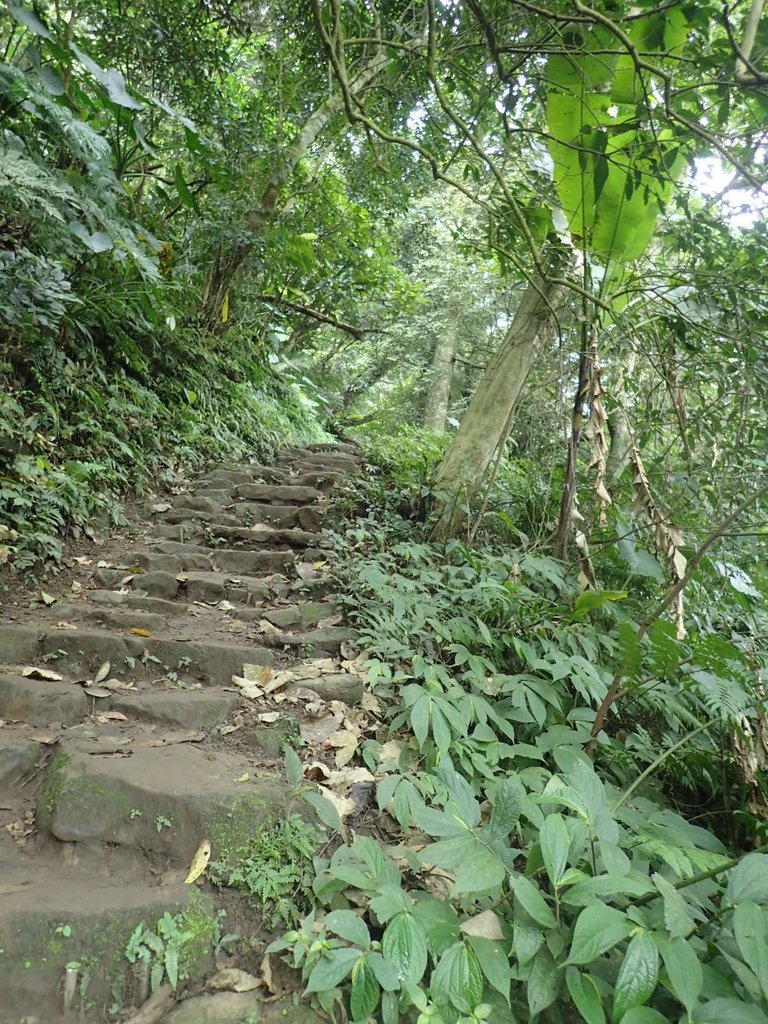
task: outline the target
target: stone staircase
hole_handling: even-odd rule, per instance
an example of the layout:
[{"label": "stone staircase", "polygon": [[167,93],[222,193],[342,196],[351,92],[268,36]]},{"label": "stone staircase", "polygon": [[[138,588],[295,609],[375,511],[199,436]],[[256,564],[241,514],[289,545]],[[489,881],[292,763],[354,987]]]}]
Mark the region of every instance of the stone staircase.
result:
[{"label": "stone staircase", "polygon": [[[285,813],[289,796],[282,772],[282,745],[301,717],[301,701],[290,701],[291,689],[353,704],[362,696],[362,682],[348,664],[354,632],[343,625],[326,583],[329,560],[321,531],[330,491],[360,469],[356,449],[342,444],[288,449],[271,465],[216,465],[190,490],[154,507],[135,547],[111,541],[92,558],[79,556],[67,593],[44,594],[34,607],[7,602],[0,619],[0,1023],[117,1018],[148,998],[148,966],[128,963],[124,951],[137,924],[154,925],[167,910],[196,934],[183,955],[191,977],[202,977],[211,967],[220,897],[206,885],[184,884],[190,862],[203,837],[217,850],[237,848],[264,823]],[[273,699],[245,700],[232,678],[255,672],[262,678],[300,662],[308,665],[299,684],[287,683],[277,716]]]}]

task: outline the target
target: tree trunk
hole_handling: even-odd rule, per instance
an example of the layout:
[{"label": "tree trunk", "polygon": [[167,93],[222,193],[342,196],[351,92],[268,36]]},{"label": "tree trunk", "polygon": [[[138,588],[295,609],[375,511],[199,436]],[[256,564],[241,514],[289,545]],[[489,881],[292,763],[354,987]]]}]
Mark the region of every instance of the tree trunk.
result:
[{"label": "tree trunk", "polygon": [[433,489],[440,495],[436,510],[438,518],[432,533],[432,540],[443,540],[457,535],[466,518],[469,507],[478,494],[485,474],[505,429],[510,413],[524,386],[540,349],[540,334],[545,323],[553,316],[555,304],[560,294],[560,287],[536,276],[527,286],[508,332],[496,355],[489,365],[467,409],[455,438],[438,469]]},{"label": "tree trunk", "polygon": [[429,430],[441,432],[445,430],[449,406],[454,364],[458,340],[458,335],[455,326],[451,325],[439,335],[434,351],[431,374],[424,415],[424,427]]},{"label": "tree trunk", "polygon": [[637,358],[636,353],[630,351],[623,360],[616,359],[616,377],[612,395],[615,405],[608,418],[608,426],[610,437],[610,445],[606,462],[605,483],[609,492],[615,488],[629,463],[633,441],[630,427],[625,410],[628,406],[626,387],[627,379],[631,380],[636,368]]}]

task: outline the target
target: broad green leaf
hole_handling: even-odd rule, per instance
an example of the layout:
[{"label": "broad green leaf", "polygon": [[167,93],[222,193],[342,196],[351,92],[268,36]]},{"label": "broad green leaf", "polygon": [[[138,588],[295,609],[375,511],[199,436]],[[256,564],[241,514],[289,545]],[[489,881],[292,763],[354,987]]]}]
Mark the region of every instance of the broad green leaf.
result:
[{"label": "broad green leaf", "polygon": [[625,600],[628,596],[627,592],[623,591],[589,590],[585,590],[578,595],[574,604],[574,618],[580,618],[585,616],[589,612],[597,609],[609,602],[615,602]]},{"label": "broad green leaf", "polygon": [[701,993],[703,984],[703,971],[699,959],[691,945],[681,936],[668,941],[657,941],[668,978],[668,984],[674,996],[682,1003],[689,1015],[691,1015]]},{"label": "broad green leaf", "polygon": [[748,900],[761,905],[768,904],[768,854],[755,852],[743,857],[733,869],[729,878],[724,901],[731,906],[744,900]]},{"label": "broad green leaf", "polygon": [[507,946],[504,942],[488,939],[475,935],[468,935],[466,940],[475,952],[482,971],[490,985],[500,993],[509,1005],[509,997],[511,977],[511,967],[507,953]]},{"label": "broad green leaf", "polygon": [[416,702],[413,706],[410,713],[410,724],[420,749],[422,748],[427,738],[429,727],[431,701],[429,695],[424,693]]},{"label": "broad green leaf", "polygon": [[445,900],[439,900],[425,893],[414,893],[414,899],[413,916],[423,928],[428,947],[433,956],[438,957],[451,945],[461,938],[458,915],[449,902]]},{"label": "broad green leaf", "polygon": [[309,976],[306,988],[306,993],[328,991],[336,986],[347,976],[361,956],[359,950],[347,948],[330,949],[314,966]]},{"label": "broad green leaf", "polygon": [[402,889],[396,886],[384,885],[376,896],[370,900],[370,908],[376,915],[379,922],[384,923],[391,919],[396,914],[402,912],[409,912],[412,908],[412,900]]},{"label": "broad green leaf", "polygon": [[523,875],[518,875],[510,878],[510,884],[517,898],[530,917],[545,928],[553,928],[556,924],[555,916],[536,885],[530,879]]},{"label": "broad green leaf", "polygon": [[296,789],[303,783],[304,777],[304,771],[302,763],[295,751],[288,743],[283,749],[286,769],[286,775],[289,785],[292,789]]},{"label": "broad green leaf", "polygon": [[737,905],[733,914],[733,931],[741,957],[756,975],[764,996],[768,997],[768,922],[764,911],[753,901],[744,901]]},{"label": "broad green leaf", "polygon": [[392,992],[385,992],[382,995],[381,1007],[382,1019],[383,1024],[399,1024],[400,1018],[399,1004],[397,996]]},{"label": "broad green leaf", "polygon": [[707,1002],[697,1013],[697,1024],[768,1024],[768,1017],[757,1005],[730,998],[717,998]]},{"label": "broad green leaf", "polygon": [[613,1014],[614,1024],[618,1024],[629,1010],[643,1005],[649,1000],[657,985],[659,969],[659,954],[651,935],[643,929],[634,934],[627,948],[614,988]]},{"label": "broad green leaf", "polygon": [[430,990],[432,998],[440,1002],[449,1002],[462,1013],[472,1013],[481,1000],[483,991],[483,979],[481,970],[474,951],[462,942],[457,942],[446,950],[441,957],[431,977]]},{"label": "broad green leaf", "polygon": [[629,935],[635,926],[623,913],[599,902],[584,909],[579,916],[576,923],[568,962],[574,964],[587,964],[610,949]]},{"label": "broad green leaf", "polygon": [[490,836],[494,839],[504,839],[512,832],[521,814],[525,792],[521,782],[515,775],[508,775],[497,784],[493,792],[493,803],[489,829]]},{"label": "broad green leaf", "polygon": [[562,975],[557,969],[550,951],[545,947],[537,955],[533,961],[528,979],[526,988],[529,1010],[533,1018],[552,1004],[560,991]]},{"label": "broad green leaf", "polygon": [[561,894],[562,901],[571,906],[587,906],[593,901],[595,896],[605,896],[622,895],[639,897],[647,894],[653,890],[647,879],[637,878],[612,874],[605,874],[579,881]]},{"label": "broad green leaf", "polygon": [[364,921],[351,910],[335,910],[326,915],[325,922],[327,929],[357,946],[367,949],[370,945],[370,938],[368,928]]},{"label": "broad green leaf", "polygon": [[364,1022],[369,1018],[378,1004],[380,992],[379,984],[373,969],[366,957],[361,957],[354,966],[352,972],[352,988],[350,998],[351,1017],[353,1022]]},{"label": "broad green leaf", "polygon": [[427,947],[424,929],[420,922],[410,913],[403,912],[396,915],[387,926],[382,939],[382,951],[384,956],[395,964],[400,979],[404,987],[414,987],[422,978],[427,968]]},{"label": "broad green leaf", "polygon": [[111,69],[106,72],[103,82],[111,101],[122,107],[133,110],[142,110],[144,105],[128,93],[125,79],[121,72],[115,69]]},{"label": "broad green leaf", "polygon": [[51,40],[52,38],[51,34],[32,10],[21,6],[8,4],[7,8],[8,14],[15,20],[33,32],[36,36]]},{"label": "broad green leaf", "polygon": [[174,180],[179,198],[183,206],[192,211],[197,211],[197,203],[187,184],[180,164],[176,164],[174,172]]},{"label": "broad green leaf", "polygon": [[513,945],[514,953],[520,966],[524,966],[532,960],[544,942],[544,934],[541,928],[530,916],[525,910],[516,895],[513,925]]},{"label": "broad green leaf", "polygon": [[394,963],[377,952],[369,952],[367,955],[367,960],[374,972],[381,988],[386,992],[392,992],[397,991],[400,987],[400,979],[398,969]]},{"label": "broad green leaf", "polygon": [[575,967],[571,966],[566,969],[566,983],[572,1000],[586,1024],[605,1024],[605,1014],[597,987],[589,975],[580,973]]},{"label": "broad green leaf", "polygon": [[444,839],[426,846],[420,853],[421,858],[429,863],[455,873],[455,892],[462,893],[481,891],[498,888],[502,883],[506,875],[506,867],[499,857],[470,831],[463,835]]},{"label": "broad green leaf", "polygon": [[625,1014],[621,1020],[621,1024],[669,1024],[669,1019],[654,1009],[646,1006],[639,1006],[631,1009]]},{"label": "broad green leaf", "polygon": [[302,794],[303,799],[314,807],[321,822],[333,830],[338,830],[341,824],[341,820],[339,816],[338,811],[331,801],[324,797],[319,792],[311,791]]},{"label": "broad green leaf", "polygon": [[566,868],[570,844],[570,838],[564,817],[559,814],[549,814],[545,820],[539,833],[539,839],[542,855],[550,880],[555,887],[559,887],[560,881]]},{"label": "broad green leaf", "polygon": [[654,873],[653,882],[663,898],[665,926],[671,939],[684,938],[689,935],[695,926],[695,923],[680,892],[665,878],[658,873]]}]

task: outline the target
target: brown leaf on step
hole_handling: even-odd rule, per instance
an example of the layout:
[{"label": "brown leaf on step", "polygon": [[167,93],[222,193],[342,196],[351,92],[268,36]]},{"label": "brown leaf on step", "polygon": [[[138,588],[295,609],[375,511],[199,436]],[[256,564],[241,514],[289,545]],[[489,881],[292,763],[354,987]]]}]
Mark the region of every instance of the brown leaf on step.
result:
[{"label": "brown leaf on step", "polygon": [[142,628],[136,627],[132,627],[128,629],[128,632],[139,637],[148,638],[152,635],[150,631]]},{"label": "brown leaf on step", "polygon": [[32,733],[25,737],[34,742],[44,745],[49,746],[56,744],[60,738],[60,733],[50,731],[48,732],[42,732]]},{"label": "brown leaf on step", "polygon": [[265,619],[262,619],[258,621],[256,628],[259,633],[266,635],[275,636],[280,635],[283,631],[272,623]]},{"label": "brown leaf on step", "polygon": [[343,715],[326,714],[328,715],[313,718],[309,717],[303,719],[300,724],[300,735],[305,742],[320,745],[339,729],[343,721]]},{"label": "brown leaf on step", "polygon": [[312,563],[312,567],[315,569],[320,569],[328,564],[327,560],[320,560]]},{"label": "brown leaf on step", "polygon": [[96,721],[102,724],[118,721],[119,722],[128,722],[128,717],[120,711],[109,711],[95,716]]},{"label": "brown leaf on step", "polygon": [[185,884],[191,884],[197,880],[203,873],[207,867],[211,857],[211,845],[208,839],[204,838],[200,843],[192,859],[187,877],[185,879]]},{"label": "brown leaf on step", "polygon": [[183,574],[178,574],[175,578],[177,582],[184,583],[188,582],[189,577],[187,575]]},{"label": "brown leaf on step", "polygon": [[272,666],[244,663],[243,668],[242,675],[244,679],[262,686],[269,682],[273,673]]},{"label": "brown leaf on step", "polygon": [[392,765],[398,765],[404,745],[398,741],[390,740],[381,745],[378,752],[379,760],[379,766],[382,770],[385,766]]},{"label": "brown leaf on step", "polygon": [[126,587],[132,580],[136,578],[135,574],[129,574],[122,578],[119,583],[119,587]]},{"label": "brown leaf on step", "polygon": [[251,777],[249,772],[244,772],[243,774],[234,780],[234,782],[239,784],[244,783],[249,782]]},{"label": "brown leaf on step", "polygon": [[335,761],[338,768],[342,768],[352,760],[359,744],[359,737],[356,733],[349,730],[340,730],[330,735],[325,741],[325,745],[333,747],[336,749]]},{"label": "brown leaf on step", "polygon": [[21,675],[28,678],[35,678],[47,681],[60,681],[64,679],[61,674],[49,669],[32,666],[26,666],[22,668]]},{"label": "brown leaf on step", "polygon": [[323,629],[335,626],[341,624],[343,621],[343,614],[337,614],[319,620],[317,623],[317,628]]},{"label": "brown leaf on step", "polygon": [[328,783],[336,792],[341,792],[360,783],[375,782],[373,774],[366,768],[362,766],[351,766],[330,772],[328,779]]},{"label": "brown leaf on step", "polygon": [[263,688],[255,683],[241,677],[236,676],[232,676],[231,681],[241,694],[248,699],[255,700],[263,697],[265,692]]},{"label": "brown leaf on step", "polygon": [[100,666],[93,678],[93,684],[99,684],[109,676],[111,669],[111,663],[108,659]]},{"label": "brown leaf on step", "polygon": [[73,560],[77,563],[81,565],[88,565],[92,564],[92,559],[86,556],[75,556]]},{"label": "brown leaf on step", "polygon": [[361,700],[360,706],[364,711],[377,716],[381,716],[382,710],[379,700],[371,692],[365,692]]},{"label": "brown leaf on step", "polygon": [[235,606],[227,600],[220,600],[216,605],[217,609],[223,612],[229,612],[233,610]]},{"label": "brown leaf on step", "polygon": [[270,993],[275,994],[276,990],[273,986],[274,985],[272,973],[270,956],[269,954],[265,954],[260,965],[260,969],[264,985]]},{"label": "brown leaf on step", "polygon": [[[8,895],[22,892],[24,888],[24,884],[0,884],[0,896]],[[26,1016],[25,1021],[27,1022],[31,1019]]]},{"label": "brown leaf on step", "polygon": [[328,779],[331,774],[330,769],[322,762],[317,761],[304,765],[304,774],[306,778],[312,781],[319,781]]},{"label": "brown leaf on step", "polygon": [[171,504],[167,502],[161,502],[152,505],[150,510],[156,513],[163,513],[171,509]]},{"label": "brown leaf on step", "polygon": [[258,720],[262,722],[267,724],[271,724],[279,720],[281,716],[281,712],[266,712],[260,714],[257,716]]},{"label": "brown leaf on step", "polygon": [[355,801],[347,797],[341,796],[326,786],[320,785],[319,788],[320,793],[332,803],[338,812],[339,817],[343,819],[356,811],[356,806]]},{"label": "brown leaf on step", "polygon": [[207,981],[206,987],[210,990],[219,991],[249,992],[265,985],[264,981],[245,971],[235,967],[222,969]]},{"label": "brown leaf on step", "polygon": [[133,681],[125,681],[115,678],[105,679],[102,685],[106,688],[112,690],[131,690],[135,689],[135,685]]},{"label": "brown leaf on step", "polygon": [[45,591],[41,591],[40,595],[43,602],[46,606],[50,606],[54,604],[57,599],[53,596]]},{"label": "brown leaf on step", "polygon": [[341,656],[346,661],[354,661],[360,653],[360,649],[356,644],[351,641],[342,641],[339,648]]},{"label": "brown leaf on step", "polygon": [[147,747],[155,748],[190,742],[194,743],[201,742],[205,737],[205,732],[201,731],[188,731],[182,732],[174,733],[162,738],[149,741],[140,745]]},{"label": "brown leaf on step", "polygon": [[87,684],[84,687],[84,692],[89,696],[95,699],[100,699],[112,696],[112,690],[106,687]]},{"label": "brown leaf on step", "polygon": [[65,621],[58,621],[55,625],[56,629],[64,631],[76,631],[78,628],[78,626],[72,623]]},{"label": "brown leaf on step", "polygon": [[243,723],[241,722],[238,724],[227,724],[220,727],[218,731],[219,735],[223,736],[232,734],[242,728]]},{"label": "brown leaf on step", "polygon": [[105,737],[101,739],[93,739],[89,740],[84,744],[85,752],[93,756],[114,754],[125,750],[133,741],[133,737]]}]

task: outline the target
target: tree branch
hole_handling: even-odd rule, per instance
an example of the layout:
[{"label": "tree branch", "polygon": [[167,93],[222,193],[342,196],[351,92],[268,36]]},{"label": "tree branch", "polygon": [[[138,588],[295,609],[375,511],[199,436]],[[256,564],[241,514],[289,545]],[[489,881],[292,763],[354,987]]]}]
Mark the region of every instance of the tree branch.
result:
[{"label": "tree branch", "polygon": [[290,301],[279,296],[261,293],[255,297],[259,300],[274,306],[283,307],[299,313],[325,324],[332,326],[349,334],[359,341],[363,340],[367,331],[362,328],[358,328],[331,315],[303,304]]}]

